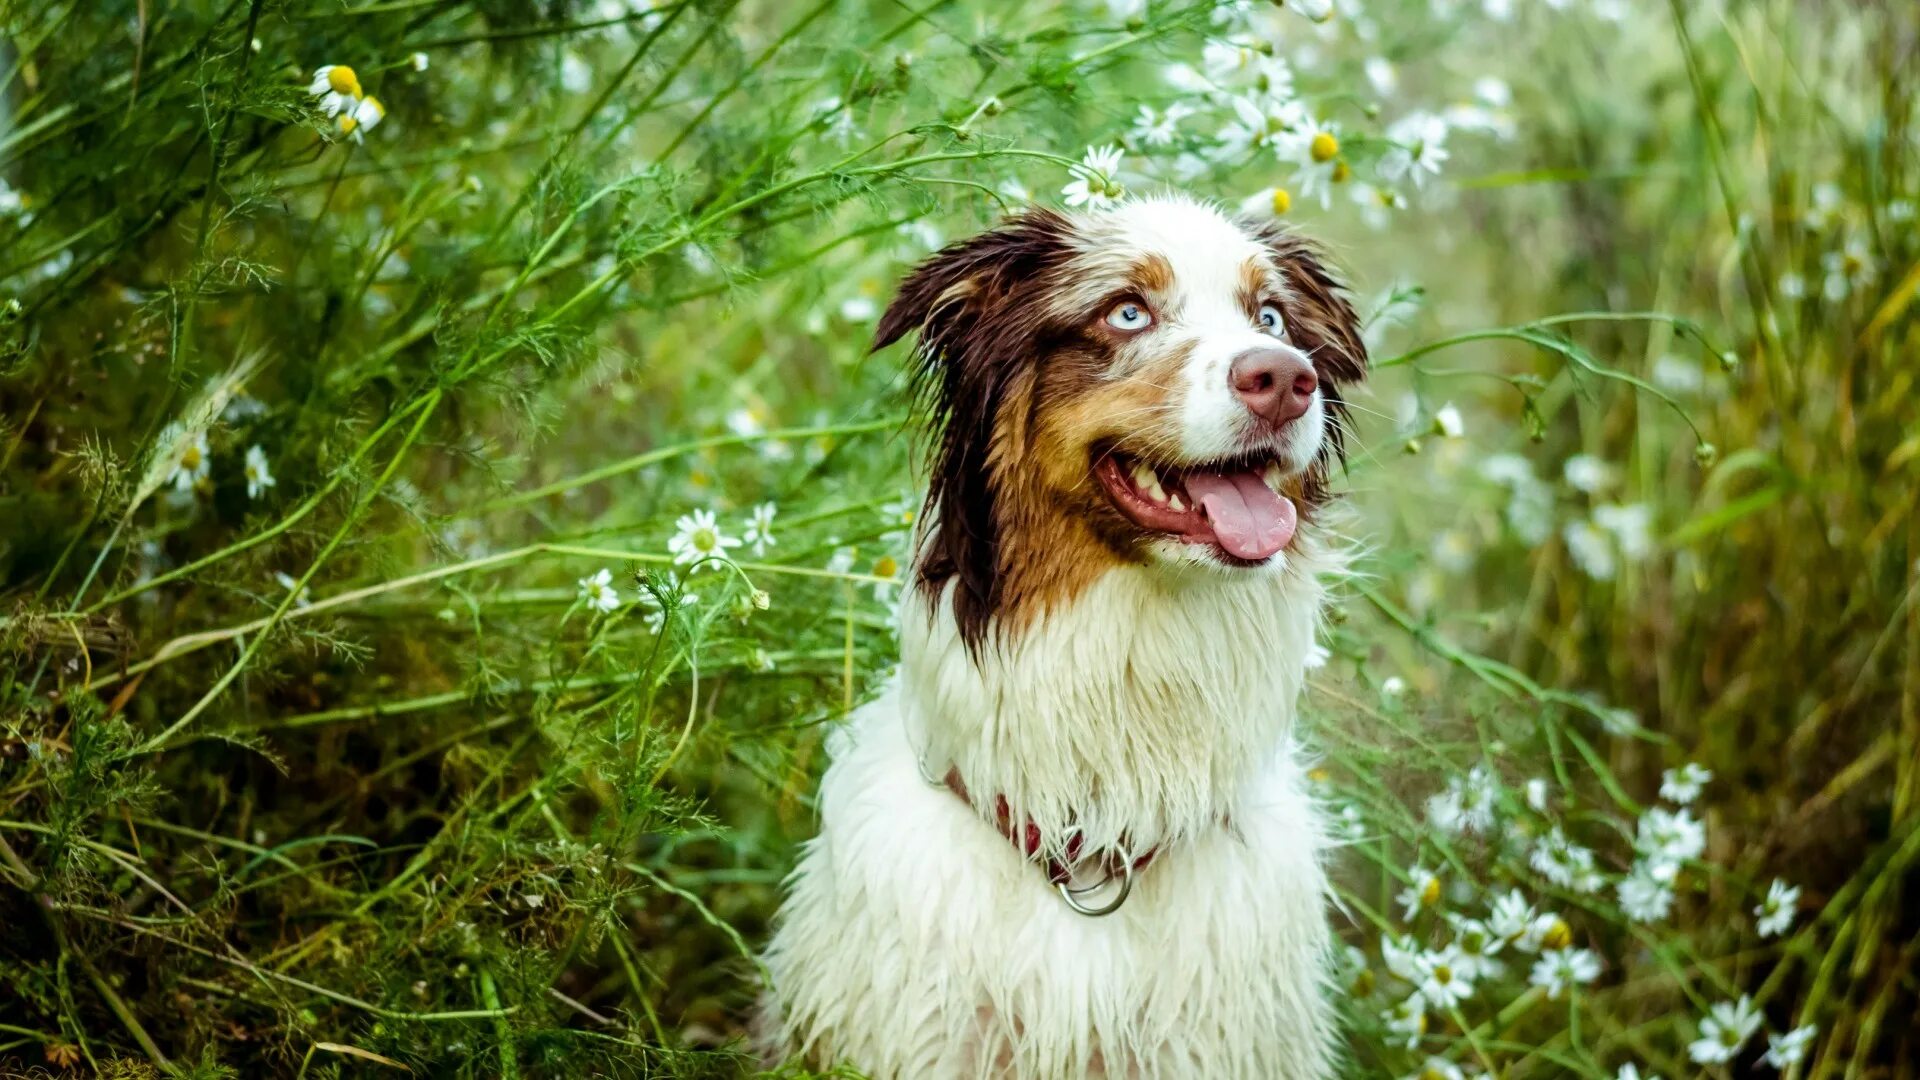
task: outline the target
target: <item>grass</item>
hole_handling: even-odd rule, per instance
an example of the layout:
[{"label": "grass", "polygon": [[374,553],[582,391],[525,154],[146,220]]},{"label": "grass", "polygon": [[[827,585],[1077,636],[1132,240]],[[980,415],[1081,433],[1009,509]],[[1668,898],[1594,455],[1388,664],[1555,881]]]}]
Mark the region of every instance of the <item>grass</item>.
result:
[{"label": "grass", "polygon": [[[1734,1076],[1768,1072],[1769,1037],[1815,1028],[1793,1077],[1876,1077],[1911,1073],[1920,725],[1920,436],[1912,403],[1920,280],[1914,14],[1901,5],[1611,3],[1330,5],[1063,4],[685,2],[681,4],[231,1],[0,6],[0,984],[0,1071],[115,1076],[728,1075],[751,1070],[740,1041],[781,876],[808,833],[826,734],[891,668],[891,608],[915,505],[916,444],[897,355],[867,353],[875,310],[914,260],[1030,199],[1051,204],[1088,147],[1123,145],[1120,187],[1182,186],[1326,237],[1354,275],[1376,360],[1347,483],[1363,573],[1344,586],[1307,704],[1323,792],[1347,839],[1334,864],[1353,1075]],[[1280,110],[1277,58],[1291,65],[1293,123],[1333,124],[1338,157],[1317,163],[1288,130],[1238,145],[1234,96]],[[321,64],[351,64],[361,91],[359,140],[307,88]],[[1721,1062],[1699,1060],[1714,1008],[1749,998],[1759,1022]],[[1418,989],[1439,957],[1478,970],[1459,1002]],[[1692,804],[1661,793],[1663,773],[1692,761],[1714,774]],[[694,563],[704,527],[740,539],[766,505],[769,534]],[[1761,932],[1774,879],[1798,888],[1785,933]],[[1622,885],[1652,880],[1671,908],[1637,919]],[[1526,929],[1480,933],[1512,894]],[[1585,958],[1598,970],[1558,982],[1537,968]]]}]

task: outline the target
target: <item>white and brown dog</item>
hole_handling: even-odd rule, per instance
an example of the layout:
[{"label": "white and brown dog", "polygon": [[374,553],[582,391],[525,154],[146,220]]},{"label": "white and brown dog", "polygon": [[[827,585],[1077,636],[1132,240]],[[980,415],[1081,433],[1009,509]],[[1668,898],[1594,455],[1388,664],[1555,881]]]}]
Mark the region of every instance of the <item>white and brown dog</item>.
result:
[{"label": "white and brown dog", "polygon": [[931,484],[901,616],[901,674],[839,733],[820,797],[822,833],[806,847],[765,959],[772,981],[762,1020],[770,1052],[883,1077],[1250,1077],[1313,1080],[1331,1072],[1335,1038],[1323,988],[1328,950],[1322,825],[1295,757],[1290,731],[1336,551],[1317,519],[1341,445],[1342,387],[1363,377],[1366,355],[1352,308],[1311,245],[1278,227],[1250,227],[1190,199],[1164,196],[1074,215],[1034,209],[933,256],[907,279],[879,327],[876,349],[917,330],[920,383],[938,426]]}]

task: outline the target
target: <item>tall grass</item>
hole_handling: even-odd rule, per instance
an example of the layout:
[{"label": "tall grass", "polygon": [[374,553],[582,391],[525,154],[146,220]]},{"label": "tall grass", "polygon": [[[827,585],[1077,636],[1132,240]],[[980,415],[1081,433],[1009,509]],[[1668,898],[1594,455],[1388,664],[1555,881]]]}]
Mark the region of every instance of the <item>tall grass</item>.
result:
[{"label": "tall grass", "polygon": [[[835,724],[885,677],[916,477],[898,358],[866,353],[875,310],[914,259],[1026,202],[1175,184],[1330,238],[1357,279],[1377,366],[1348,483],[1365,555],[1343,594],[1306,704],[1319,781],[1348,841],[1335,858],[1351,1072],[1371,1076],[1747,1075],[1868,1076],[1911,1072],[1920,710],[1914,292],[1920,287],[1914,87],[1920,20],[1903,5],[1564,3],[867,3],[109,2],[0,5],[0,588],[0,1070],[111,1075],[709,1075],[748,1070],[739,1037],[760,977],[755,959]],[[322,65],[351,66],[347,127],[309,87]],[[1716,1027],[1745,998],[1755,1023],[1716,1045]],[[1104,143],[1127,151],[1117,170],[1079,164]],[[1713,773],[1697,798],[1677,771],[1690,762]]]}]

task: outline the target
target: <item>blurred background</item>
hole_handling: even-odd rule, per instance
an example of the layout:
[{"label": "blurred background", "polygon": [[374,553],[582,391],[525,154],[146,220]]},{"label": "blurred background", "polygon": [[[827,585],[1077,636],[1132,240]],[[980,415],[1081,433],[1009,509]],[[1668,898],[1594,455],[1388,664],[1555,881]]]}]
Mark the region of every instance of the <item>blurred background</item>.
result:
[{"label": "blurred background", "polygon": [[[1304,709],[1316,780],[1338,825],[1339,983],[1353,1076],[1909,1076],[1919,1067],[1920,851],[1920,421],[1917,417],[1920,12],[1903,0],[1322,0],[1285,3],[647,0],[0,0],[0,1073],[43,1075],[727,1076],[754,1069],[740,1044],[781,879],[807,835],[826,734],[887,676],[921,457],[898,349],[870,356],[871,327],[908,266],[1011,211],[1177,187],[1319,237],[1346,271],[1375,357],[1343,482],[1358,573],[1343,584]],[[1466,974],[1466,993],[1431,985],[1440,963]]]}]

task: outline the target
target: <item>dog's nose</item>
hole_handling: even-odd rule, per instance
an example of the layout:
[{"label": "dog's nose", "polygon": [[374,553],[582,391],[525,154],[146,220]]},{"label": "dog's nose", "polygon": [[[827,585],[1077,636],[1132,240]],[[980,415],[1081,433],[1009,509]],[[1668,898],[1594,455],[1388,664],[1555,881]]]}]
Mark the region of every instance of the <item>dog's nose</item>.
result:
[{"label": "dog's nose", "polygon": [[1230,365],[1229,380],[1233,390],[1251,412],[1275,425],[1287,423],[1305,414],[1311,406],[1313,394],[1317,387],[1317,376],[1310,364],[1292,350],[1277,348],[1257,348],[1241,354]]}]

